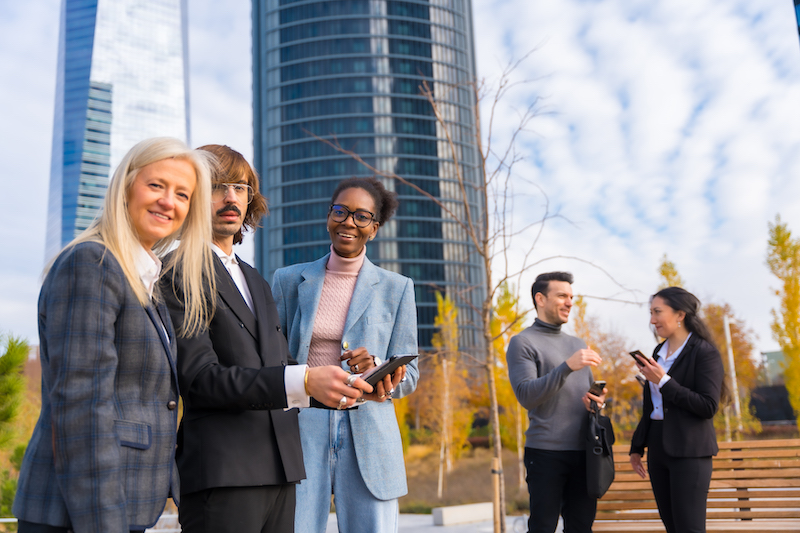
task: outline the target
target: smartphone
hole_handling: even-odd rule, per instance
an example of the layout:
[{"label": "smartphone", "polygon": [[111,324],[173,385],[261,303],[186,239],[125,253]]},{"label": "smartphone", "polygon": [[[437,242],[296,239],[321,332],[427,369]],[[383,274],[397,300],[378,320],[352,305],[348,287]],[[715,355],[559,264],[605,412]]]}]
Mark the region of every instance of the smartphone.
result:
[{"label": "smartphone", "polygon": [[643,360],[650,361],[651,357],[644,354],[640,351],[638,350],[634,350],[636,351],[628,352],[635,361],[639,365],[643,364],[639,361],[639,357]]},{"label": "smartphone", "polygon": [[598,380],[593,382],[589,390],[590,393],[596,396],[601,396],[606,385],[606,381],[602,380]]},{"label": "smartphone", "polygon": [[647,381],[645,377],[642,374],[638,373],[634,376],[638,382],[643,386],[646,385]]},{"label": "smartphone", "polygon": [[399,367],[407,364],[419,356],[417,354],[409,354],[405,355],[396,355],[391,357],[386,361],[380,365],[371,369],[371,371],[362,377],[365,381],[374,387],[385,376],[392,373]]}]

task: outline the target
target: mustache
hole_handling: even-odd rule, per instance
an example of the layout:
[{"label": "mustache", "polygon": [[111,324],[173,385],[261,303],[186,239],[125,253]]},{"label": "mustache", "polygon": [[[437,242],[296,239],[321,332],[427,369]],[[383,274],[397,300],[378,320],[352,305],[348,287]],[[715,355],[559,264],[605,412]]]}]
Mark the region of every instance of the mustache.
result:
[{"label": "mustache", "polygon": [[217,215],[221,215],[228,212],[233,212],[240,216],[241,216],[241,212],[239,208],[237,206],[233,205],[227,205],[219,209],[216,213]]}]

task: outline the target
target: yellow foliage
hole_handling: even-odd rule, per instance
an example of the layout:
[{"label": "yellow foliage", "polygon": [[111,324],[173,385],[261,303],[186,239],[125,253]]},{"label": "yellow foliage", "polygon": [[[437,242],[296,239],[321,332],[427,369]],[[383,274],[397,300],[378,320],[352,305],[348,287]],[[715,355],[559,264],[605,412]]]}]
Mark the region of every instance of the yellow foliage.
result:
[{"label": "yellow foliage", "polygon": [[658,271],[662,279],[662,282],[658,288],[658,290],[672,286],[677,287],[684,287],[685,283],[679,274],[674,263],[669,260],[665,252],[660,265]]},{"label": "yellow foliage", "polygon": [[448,463],[459,457],[467,446],[467,439],[471,430],[473,415],[471,389],[465,365],[460,364],[460,353],[458,347],[457,307],[451,298],[437,293],[437,303],[438,313],[434,323],[438,330],[433,337],[432,344],[437,350],[420,362],[420,384],[416,392],[409,398],[409,408],[417,413],[421,426],[431,431],[431,441],[440,443],[441,439],[445,439]]},{"label": "yellow foliage", "polygon": [[505,365],[506,348],[511,338],[523,329],[522,318],[524,314],[519,312],[518,299],[512,292],[513,288],[504,282],[500,287],[490,326],[493,339],[493,343],[497,364],[493,370],[497,389],[497,398],[499,410],[501,440],[504,447],[514,449],[524,445],[524,432],[527,428],[527,413],[521,407],[514,394]]},{"label": "yellow foliage", "polygon": [[781,222],[780,216],[776,216],[775,224],[769,224],[769,236],[767,258],[767,264],[771,272],[779,279],[781,286],[775,293],[780,299],[780,310],[772,310],[772,327],[773,337],[780,345],[785,357],[783,368],[785,385],[789,394],[790,402],[800,421],[800,408],[800,240],[794,239],[787,225]]}]

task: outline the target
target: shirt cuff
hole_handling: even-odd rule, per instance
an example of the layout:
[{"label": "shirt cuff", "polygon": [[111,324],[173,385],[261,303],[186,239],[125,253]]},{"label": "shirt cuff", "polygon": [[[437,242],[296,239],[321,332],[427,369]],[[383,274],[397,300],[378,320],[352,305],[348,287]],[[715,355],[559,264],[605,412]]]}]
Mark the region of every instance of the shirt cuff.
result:
[{"label": "shirt cuff", "polygon": [[310,399],[305,390],[305,375],[308,365],[290,365],[285,367],[284,381],[288,408],[300,408],[309,407],[310,403]]},{"label": "shirt cuff", "polygon": [[671,375],[665,374],[660,380],[657,386],[659,390],[663,387],[663,385],[671,379]]}]

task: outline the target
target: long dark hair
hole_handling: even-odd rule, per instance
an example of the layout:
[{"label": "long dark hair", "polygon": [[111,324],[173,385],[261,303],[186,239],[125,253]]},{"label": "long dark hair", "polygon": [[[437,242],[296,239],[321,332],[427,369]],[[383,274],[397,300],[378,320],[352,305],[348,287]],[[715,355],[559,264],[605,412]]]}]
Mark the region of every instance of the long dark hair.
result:
[{"label": "long dark hair", "polygon": [[[709,329],[699,315],[701,304],[698,298],[684,289],[679,287],[667,287],[654,294],[651,299],[658,297],[664,301],[664,303],[675,311],[683,311],[685,315],[683,322],[685,328],[694,335],[698,336],[713,346],[719,354],[718,348],[714,342]],[[726,379],[723,379],[720,401],[724,404],[729,401],[730,395]]]}]

